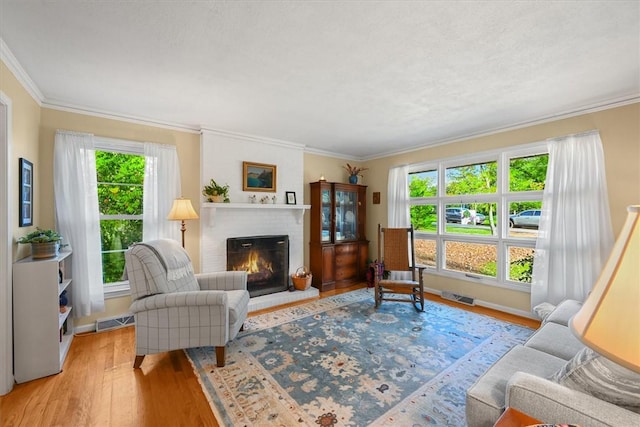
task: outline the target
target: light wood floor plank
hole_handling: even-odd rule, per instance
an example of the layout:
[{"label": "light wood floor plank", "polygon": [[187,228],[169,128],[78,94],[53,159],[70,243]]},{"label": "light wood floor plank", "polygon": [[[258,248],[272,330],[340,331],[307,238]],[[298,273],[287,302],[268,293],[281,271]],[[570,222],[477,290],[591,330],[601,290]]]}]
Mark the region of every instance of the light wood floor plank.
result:
[{"label": "light wood floor plank", "polygon": [[[116,426],[120,427],[157,426],[204,426],[219,427],[184,351],[176,351],[146,356],[141,369],[137,370],[132,369],[135,353],[135,338],[133,326],[111,331],[76,335],[63,369],[60,374],[16,385],[12,392],[0,398],[0,423],[1,427],[26,426]],[[534,328],[539,327],[539,322],[479,307],[470,307],[427,294],[425,298],[445,304]],[[354,287],[321,293],[322,298],[361,288],[362,284]],[[265,309],[251,315],[258,315],[275,309]],[[293,303],[278,308],[302,304],[308,301]]]}]

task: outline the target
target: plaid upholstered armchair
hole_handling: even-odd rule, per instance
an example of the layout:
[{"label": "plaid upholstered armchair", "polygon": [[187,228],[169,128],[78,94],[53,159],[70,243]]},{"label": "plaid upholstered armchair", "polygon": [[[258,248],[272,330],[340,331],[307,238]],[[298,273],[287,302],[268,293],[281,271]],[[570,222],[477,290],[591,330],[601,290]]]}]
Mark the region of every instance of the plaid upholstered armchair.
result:
[{"label": "plaid upholstered armchair", "polygon": [[174,240],[162,239],[133,245],[125,254],[126,268],[133,301],[130,308],[135,317],[136,353],[134,368],[139,368],[146,355],[179,349],[213,345],[216,349],[217,366],[222,367],[225,363],[225,346],[242,328],[248,312],[249,294],[247,290],[247,272],[220,272],[194,275],[190,258],[185,250]]}]

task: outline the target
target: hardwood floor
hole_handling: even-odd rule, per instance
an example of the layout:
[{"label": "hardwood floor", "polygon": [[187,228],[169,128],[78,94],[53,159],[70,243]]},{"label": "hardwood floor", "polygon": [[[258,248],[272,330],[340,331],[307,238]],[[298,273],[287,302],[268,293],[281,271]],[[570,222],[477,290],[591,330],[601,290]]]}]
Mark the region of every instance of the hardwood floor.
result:
[{"label": "hardwood floor", "polygon": [[[146,356],[141,369],[133,370],[135,339],[133,326],[107,332],[80,334],[75,337],[62,372],[56,375],[16,385],[10,394],[0,397],[0,425],[4,427],[14,426],[219,426],[215,419],[188,360],[182,350]],[[534,328],[539,327],[539,322],[480,307],[470,307],[445,300],[428,294],[427,299]],[[363,287],[363,284],[349,288],[321,293],[322,298]],[[256,315],[275,309],[266,309],[251,314]],[[308,301],[287,304],[291,307]]]}]

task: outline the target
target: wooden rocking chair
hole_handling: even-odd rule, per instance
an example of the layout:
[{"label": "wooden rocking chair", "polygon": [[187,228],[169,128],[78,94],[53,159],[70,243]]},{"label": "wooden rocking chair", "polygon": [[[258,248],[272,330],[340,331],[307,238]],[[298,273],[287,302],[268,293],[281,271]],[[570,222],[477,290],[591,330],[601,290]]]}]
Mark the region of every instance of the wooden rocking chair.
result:
[{"label": "wooden rocking chair", "polygon": [[[416,310],[420,312],[424,311],[424,291],[423,272],[426,266],[416,265],[415,260],[414,231],[412,226],[408,228],[382,228],[378,223],[378,259],[384,266],[382,274],[376,274],[375,283],[375,308],[379,307],[382,301],[408,302],[413,304]],[[394,278],[394,272],[406,272],[399,275],[407,277]],[[399,297],[405,294],[409,297]]]}]

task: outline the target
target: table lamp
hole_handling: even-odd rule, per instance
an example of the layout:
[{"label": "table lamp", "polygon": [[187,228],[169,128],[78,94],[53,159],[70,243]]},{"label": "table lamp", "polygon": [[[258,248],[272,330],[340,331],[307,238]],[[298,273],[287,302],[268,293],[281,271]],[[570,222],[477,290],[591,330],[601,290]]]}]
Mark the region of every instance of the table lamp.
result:
[{"label": "table lamp", "polygon": [[168,215],[167,219],[172,220],[181,220],[182,247],[185,247],[184,235],[186,230],[185,220],[194,219],[199,219],[198,215],[195,211],[189,199],[179,198],[174,200],[172,208]]},{"label": "table lamp", "polygon": [[600,276],[582,307],[570,322],[571,329],[587,346],[618,364],[636,372],[640,372],[640,211],[640,205],[628,206],[628,216],[609,258]]}]

